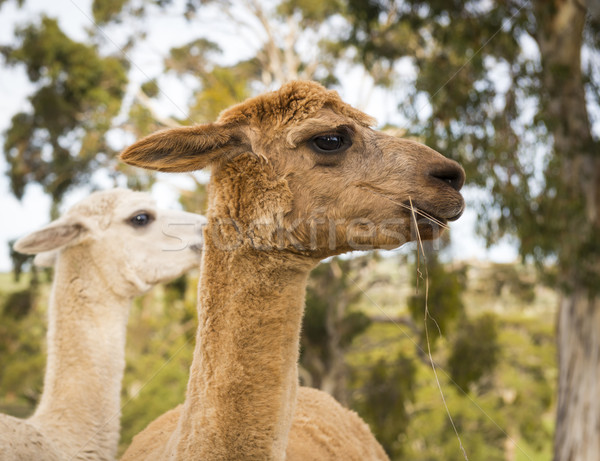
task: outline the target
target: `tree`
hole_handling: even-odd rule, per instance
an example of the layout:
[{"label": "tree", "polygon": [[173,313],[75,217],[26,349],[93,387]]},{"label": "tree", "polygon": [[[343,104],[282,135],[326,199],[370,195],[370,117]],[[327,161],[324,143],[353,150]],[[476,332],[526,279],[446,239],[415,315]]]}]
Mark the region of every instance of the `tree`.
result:
[{"label": "tree", "polygon": [[[345,354],[353,339],[365,331],[371,322],[368,316],[354,307],[364,295],[364,289],[356,285],[356,279],[364,280],[374,261],[373,255],[366,255],[358,258],[350,259],[335,258],[330,261],[322,263],[311,273],[306,296],[306,309],[303,324],[301,342],[301,356],[300,363],[303,368],[304,384],[321,389],[331,394],[340,402],[346,404],[348,400],[348,387],[347,382],[348,368],[345,362]],[[383,281],[377,277],[367,282],[370,286]]]},{"label": "tree", "polygon": [[418,362],[401,353],[391,361],[380,358],[373,364],[368,366],[365,380],[358,390],[358,394],[354,399],[353,405],[365,420],[372,428],[377,439],[393,459],[403,459],[405,446],[401,442],[401,437],[407,430],[410,419],[408,408],[415,398],[414,391]]},{"label": "tree", "polygon": [[495,368],[498,361],[499,348],[497,340],[497,327],[495,317],[491,314],[485,314],[477,318],[472,319],[464,318],[452,339],[451,351],[448,360],[448,368],[453,381],[458,387],[464,390],[468,390],[470,385],[477,382],[488,373]]},{"label": "tree", "polygon": [[[426,253],[418,256],[412,278],[411,285],[418,288],[416,292],[407,299],[408,308],[413,320],[415,327],[419,332],[420,339],[418,347],[420,353],[424,356],[426,351],[435,347],[437,339],[448,334],[450,327],[454,326],[456,318],[465,316],[462,294],[465,287],[465,270],[450,270],[440,260],[438,253],[434,252],[431,244],[425,243],[422,248]],[[415,326],[423,324],[422,329]]]},{"label": "tree", "polygon": [[[409,58],[418,75],[410,104],[401,104],[410,121],[412,131],[438,150],[458,159],[465,165],[470,183],[488,191],[492,201],[480,207],[481,229],[491,243],[509,233],[519,238],[522,257],[536,260],[541,267],[555,260],[558,270],[557,283],[562,293],[558,323],[558,346],[560,366],[559,393],[554,455],[556,460],[600,460],[600,427],[595,422],[600,416],[600,407],[594,385],[600,380],[600,283],[599,276],[600,246],[598,238],[600,228],[600,146],[590,121],[591,107],[598,108],[600,96],[597,68],[600,22],[587,16],[584,2],[575,0],[532,1],[450,2],[413,0],[384,2],[365,0],[348,0],[347,8],[355,14],[348,19],[354,24],[346,42],[360,51],[363,62],[396,62],[401,58]],[[407,28],[411,39],[397,45],[395,38]]]},{"label": "tree", "polygon": [[[127,175],[128,186],[147,189],[153,180],[139,172],[116,167],[115,154],[122,146],[109,145],[106,134],[116,129],[138,137],[163,127],[212,120],[225,106],[293,78],[312,78],[339,89],[349,69],[360,69],[374,85],[390,89],[389,98],[395,98],[401,83],[409,92],[411,101],[397,101],[409,124],[409,133],[444,153],[462,161],[473,184],[490,191],[493,203],[482,208],[482,230],[491,242],[510,232],[520,237],[522,252],[544,264],[548,257],[562,260],[578,249],[585,257],[594,255],[593,241],[580,248],[577,242],[589,229],[582,213],[590,207],[571,201],[580,186],[575,184],[563,192],[560,172],[569,168],[556,154],[553,117],[548,105],[559,96],[548,89],[566,83],[553,81],[554,71],[544,78],[543,69],[558,67],[529,49],[538,40],[547,44],[550,55],[556,35],[552,27],[538,37],[539,24],[564,24],[552,19],[561,6],[575,4],[563,1],[546,11],[544,2],[502,1],[472,2],[349,0],[241,1],[189,0],[182,2],[159,0],[93,0],[92,13],[97,24],[123,32],[122,45],[128,52],[144,41],[145,15],[166,13],[184,16],[198,25],[207,26],[206,14],[217,15],[219,27],[235,33],[222,40],[237,36],[254,46],[252,55],[236,61],[224,60],[212,29],[185,44],[174,47],[164,58],[164,69],[142,83],[131,81],[129,98],[123,98],[129,69],[123,57],[106,56],[106,42],[96,31],[79,44],[65,35],[55,20],[46,18],[18,30],[15,44],[3,49],[5,62],[26,67],[36,87],[31,108],[18,116],[7,133],[5,154],[10,160],[12,188],[18,196],[28,184],[40,183],[55,200],[54,212],[67,190],[85,184],[93,172],[108,165],[111,176]],[[346,337],[344,331],[359,332],[364,319],[359,312],[347,308],[357,301],[333,296],[341,284],[350,296],[352,284],[335,270],[337,264],[345,272],[345,259],[319,268],[309,294],[304,357],[319,355],[320,364],[310,370],[313,383],[338,382],[326,369],[339,370],[354,333]],[[398,388],[378,382],[409,368],[403,359],[415,352],[413,343],[395,360],[376,364],[367,380],[373,383],[372,401],[383,405],[373,409],[372,420],[388,426],[378,431],[392,450],[404,451],[386,415],[384,392],[398,395]],[[165,76],[178,78],[189,90],[189,113],[166,116],[157,109]],[[132,344],[144,351],[150,331],[163,331],[155,340],[156,344],[173,339],[166,332],[166,325],[172,323],[174,338],[188,332],[191,305],[184,314],[155,323],[147,316]],[[129,437],[145,421],[138,418],[164,381],[158,379],[123,414]],[[433,339],[436,343],[470,349],[452,327],[463,321],[457,303],[451,302],[447,320],[448,343]],[[591,73],[593,63],[589,58],[573,84],[585,86],[588,105],[597,95],[598,81]],[[203,211],[205,187],[197,181],[198,193],[182,193],[181,203],[190,210]],[[448,450],[455,450],[454,436],[443,414],[429,443],[447,439]],[[178,393],[188,366],[178,363],[163,387]],[[415,321],[406,320],[417,341],[422,331],[422,298],[414,298]],[[596,56],[598,25],[591,20],[585,40],[588,56]],[[409,62],[420,78],[410,83],[398,81],[399,63]],[[430,309],[446,306],[447,298],[433,304],[439,263],[431,263]],[[475,432],[482,416],[464,412],[465,430]],[[141,383],[129,374],[125,395],[133,398]],[[429,432],[429,411],[412,418],[423,426],[416,432]],[[564,215],[573,223],[568,233],[553,217]],[[576,237],[560,256],[555,243],[570,240],[574,228]],[[570,271],[562,271],[564,292],[569,297]],[[410,400],[394,400],[399,413],[410,407]],[[584,265],[576,277],[593,276],[591,268]],[[476,388],[488,376],[477,372],[473,376]],[[480,444],[482,453],[495,436],[486,436]],[[154,407],[172,405],[172,399],[154,401]],[[151,358],[130,369],[148,368]],[[50,95],[57,104],[45,104],[44,94]],[[438,345],[436,352],[444,361],[446,351]],[[538,164],[546,166],[547,177],[539,173]],[[591,190],[593,181],[584,179],[586,189]],[[121,106],[121,101],[134,101],[130,106]],[[457,368],[455,377],[468,373]],[[175,348],[160,352],[167,357]],[[458,279],[448,285],[457,289]],[[579,148],[570,152],[577,157]]]},{"label": "tree", "polygon": [[16,31],[17,45],[5,47],[1,50],[7,65],[24,65],[30,81],[36,84],[36,90],[30,98],[31,110],[14,115],[10,126],[5,134],[4,151],[9,167],[9,177],[13,194],[18,198],[22,197],[28,184],[39,183],[52,199],[52,217],[57,217],[58,207],[66,193],[73,187],[86,181],[96,167],[115,155],[115,150],[109,146],[105,136],[119,111],[127,79],[126,75],[127,65],[123,60],[112,56],[102,57],[95,46],[75,42],[62,32],[54,18],[42,17],[39,23],[31,24]]}]

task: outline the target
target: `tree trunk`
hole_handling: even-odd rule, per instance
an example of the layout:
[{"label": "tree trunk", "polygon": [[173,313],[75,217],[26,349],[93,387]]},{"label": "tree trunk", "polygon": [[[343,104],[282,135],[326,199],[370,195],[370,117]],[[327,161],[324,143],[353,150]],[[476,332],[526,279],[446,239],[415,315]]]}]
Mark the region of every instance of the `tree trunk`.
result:
[{"label": "tree trunk", "polygon": [[328,393],[344,406],[348,406],[347,383],[347,369],[345,361],[345,350],[341,344],[341,325],[345,314],[348,301],[343,295],[336,297],[329,297],[326,315],[326,334],[322,342],[323,349],[305,343],[302,361],[305,365],[308,377],[303,376],[303,385],[317,388]]},{"label": "tree trunk", "polygon": [[586,290],[578,290],[562,299],[558,319],[559,390],[554,461],[594,461],[600,459],[600,378],[600,307],[598,298],[590,298]]},{"label": "tree trunk", "polygon": [[[346,406],[348,405],[346,375],[345,352],[341,345],[341,325],[347,308],[348,302],[345,296],[330,300],[326,318],[327,342],[327,355],[329,359],[328,365],[322,378],[321,389],[333,396],[337,401]],[[332,265],[339,269],[336,262],[333,260]]]},{"label": "tree trunk", "polygon": [[598,239],[600,218],[598,213],[599,197],[600,162],[592,135],[587,109],[581,65],[581,54],[586,13],[584,2],[576,0],[538,1],[533,4],[537,25],[535,35],[540,50],[542,67],[541,74],[544,113],[547,117],[547,125],[554,141],[554,162],[546,173],[547,186],[556,186],[556,197],[553,201],[554,217],[548,218],[547,225],[556,230],[559,278],[562,295],[558,317],[557,347],[559,359],[558,402],[555,434],[554,461],[600,461],[600,291],[598,287]]}]

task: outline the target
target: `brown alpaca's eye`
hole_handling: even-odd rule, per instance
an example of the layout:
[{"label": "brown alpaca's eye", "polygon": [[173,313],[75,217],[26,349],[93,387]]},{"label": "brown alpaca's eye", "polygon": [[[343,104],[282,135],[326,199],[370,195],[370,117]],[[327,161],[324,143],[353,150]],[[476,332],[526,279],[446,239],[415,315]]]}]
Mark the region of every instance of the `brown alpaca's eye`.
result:
[{"label": "brown alpaca's eye", "polygon": [[342,134],[330,134],[326,135],[320,135],[311,139],[310,144],[311,148],[316,152],[322,154],[330,154],[343,152],[345,150],[350,147],[351,143],[348,137]]},{"label": "brown alpaca's eye", "polygon": [[135,227],[142,227],[147,226],[151,221],[152,223],[153,218],[149,213],[143,212],[135,215],[129,219],[129,222]]}]

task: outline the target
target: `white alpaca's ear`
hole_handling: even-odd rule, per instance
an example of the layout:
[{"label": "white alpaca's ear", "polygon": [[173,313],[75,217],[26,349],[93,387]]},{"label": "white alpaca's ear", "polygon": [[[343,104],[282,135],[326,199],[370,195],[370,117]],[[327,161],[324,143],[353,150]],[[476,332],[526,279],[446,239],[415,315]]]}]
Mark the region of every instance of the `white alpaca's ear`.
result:
[{"label": "white alpaca's ear", "polygon": [[20,253],[29,254],[36,254],[59,249],[75,240],[85,228],[80,222],[73,222],[60,219],[51,223],[43,228],[17,240],[14,245],[14,249]]},{"label": "white alpaca's ear", "polygon": [[214,162],[227,158],[231,158],[242,153],[251,151],[251,146],[241,126],[237,124],[229,125],[214,123],[202,125],[170,129],[157,132],[138,141],[121,153],[120,158],[125,163],[139,167],[153,170],[169,172],[181,172],[198,170],[204,168]]}]

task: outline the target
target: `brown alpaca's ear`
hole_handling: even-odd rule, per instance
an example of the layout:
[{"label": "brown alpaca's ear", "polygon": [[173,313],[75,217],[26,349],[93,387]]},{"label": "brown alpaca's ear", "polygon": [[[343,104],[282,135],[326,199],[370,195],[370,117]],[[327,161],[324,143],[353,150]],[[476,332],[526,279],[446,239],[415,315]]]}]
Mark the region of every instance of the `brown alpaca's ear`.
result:
[{"label": "brown alpaca's ear", "polygon": [[138,141],[129,147],[121,154],[120,159],[125,163],[143,168],[167,172],[184,172],[202,169],[217,160],[252,150],[240,125],[225,125],[214,123],[202,125],[169,129],[152,134]]}]

